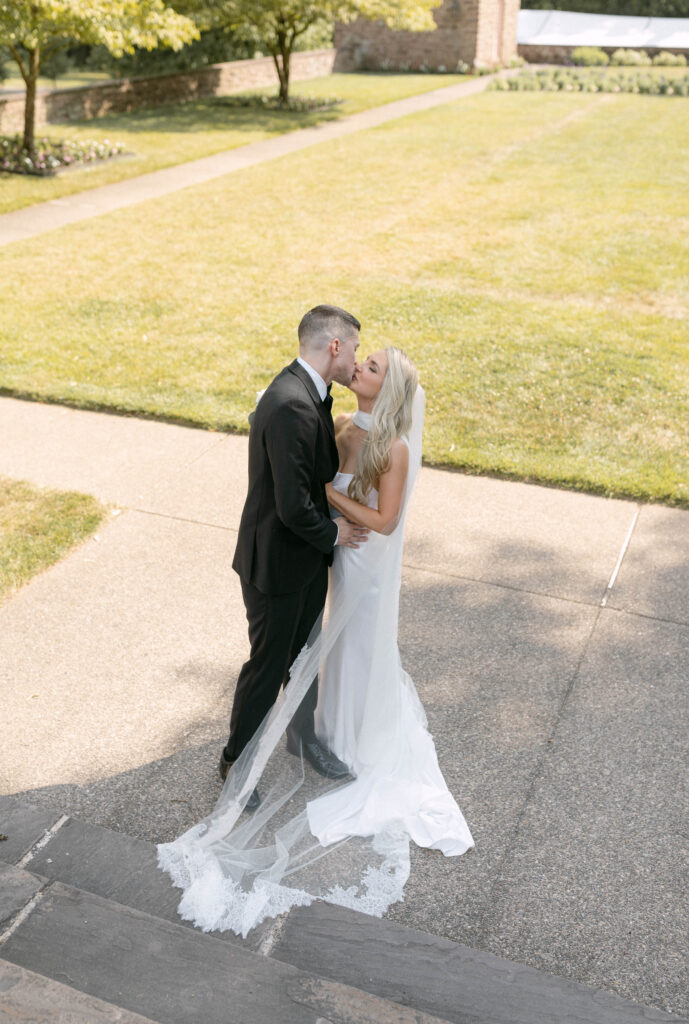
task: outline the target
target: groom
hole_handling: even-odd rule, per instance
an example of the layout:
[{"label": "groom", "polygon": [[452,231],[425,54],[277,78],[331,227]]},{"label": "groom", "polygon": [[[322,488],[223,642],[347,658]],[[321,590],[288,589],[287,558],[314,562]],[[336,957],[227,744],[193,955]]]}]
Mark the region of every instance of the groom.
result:
[{"label": "groom", "polygon": [[[277,375],[258,402],[250,431],[248,491],[240,523],[233,568],[239,574],[248,623],[250,655],[239,673],[231,716],[229,739],[221,754],[219,770],[223,779],[271,708],[288,676],[288,669],[301,650],[324,607],[330,566],[336,544],[358,548],[368,532],[344,519],[330,520],[324,487],[339,470],[331,409],[330,382],[350,385],[355,368],[360,324],[353,315],[336,306],[318,305],[304,316],[298,328],[300,356]],[[316,740],[313,715],[317,701],[317,685],[315,681],[288,730],[288,750],[302,754],[322,776],[338,779],[349,774],[346,766]],[[256,807],[259,800],[255,791],[250,802]]]}]

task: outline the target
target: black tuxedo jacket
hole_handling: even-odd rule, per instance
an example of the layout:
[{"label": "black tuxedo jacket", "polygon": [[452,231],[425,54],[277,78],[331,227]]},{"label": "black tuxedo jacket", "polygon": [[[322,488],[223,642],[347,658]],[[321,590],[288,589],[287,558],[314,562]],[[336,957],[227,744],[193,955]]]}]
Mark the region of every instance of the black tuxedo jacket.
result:
[{"label": "black tuxedo jacket", "polygon": [[338,529],[329,517],[324,485],[334,478],[339,464],[331,413],[322,402],[314,383],[296,359],[276,377],[260,399],[253,418],[249,439],[249,480],[247,496],[241,519],[233,566],[241,578],[266,594],[284,594],[298,591],[312,580],[325,561],[330,565]]}]

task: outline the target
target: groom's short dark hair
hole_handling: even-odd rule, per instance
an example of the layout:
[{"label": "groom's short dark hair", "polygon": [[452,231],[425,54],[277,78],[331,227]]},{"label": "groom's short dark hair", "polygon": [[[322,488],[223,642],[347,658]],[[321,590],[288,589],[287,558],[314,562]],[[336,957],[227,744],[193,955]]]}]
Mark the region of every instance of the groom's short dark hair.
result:
[{"label": "groom's short dark hair", "polygon": [[344,334],[347,338],[355,331],[359,331],[361,326],[359,320],[352,314],[337,306],[323,304],[315,307],[305,314],[299,325],[298,334],[300,346],[317,347],[327,345],[332,339]]}]

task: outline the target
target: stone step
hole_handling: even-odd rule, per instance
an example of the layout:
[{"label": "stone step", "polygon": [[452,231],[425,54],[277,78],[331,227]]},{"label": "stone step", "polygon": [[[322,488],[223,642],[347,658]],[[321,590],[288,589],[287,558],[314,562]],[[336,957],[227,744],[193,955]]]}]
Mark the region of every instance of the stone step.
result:
[{"label": "stone step", "polygon": [[622,1024],[689,1024],[683,1019],[653,1007],[643,1006],[606,991],[593,989],[585,985],[436,936],[323,903],[292,910],[270,956],[295,964],[308,964],[311,971],[325,978],[331,978],[459,1024]]},{"label": "stone step", "polygon": [[148,1019],[80,992],[65,985],[0,959],[0,1024],[69,1024],[154,1024]]},{"label": "stone step", "polygon": [[[182,893],[172,885],[169,876],[157,868],[157,854],[154,844],[73,818],[65,818],[59,828],[54,828],[61,815],[45,816],[51,830],[45,843],[45,830],[38,830],[32,814],[15,812],[12,818],[5,816],[4,809],[12,804],[11,798],[0,798],[0,831],[15,835],[13,849],[21,849],[31,871],[50,880],[59,880],[73,886],[175,923],[193,927],[179,918],[176,910]],[[225,940],[252,949],[259,949],[274,922],[270,921],[258,926],[245,941],[229,932],[213,934]],[[4,843],[0,843],[0,859],[8,860]],[[35,852],[27,854],[33,841]]]},{"label": "stone step", "polygon": [[34,898],[47,884],[47,880],[38,877],[16,866],[0,862],[0,937],[13,920]]},{"label": "stone step", "polygon": [[35,844],[40,841],[53,826],[63,817],[59,811],[48,810],[11,797],[0,797],[0,832],[5,838],[0,841],[0,859],[6,862],[13,863],[20,861]]},{"label": "stone step", "polygon": [[315,975],[196,931],[55,881],[47,887],[33,909],[9,935],[2,948],[3,959],[54,981],[67,982],[71,988],[162,1024],[229,1024],[273,1024],[440,1024],[440,1019]]},{"label": "stone step", "polygon": [[[474,949],[443,938],[323,903],[293,909],[285,919],[265,922],[244,941],[230,933],[212,933],[219,941],[251,951],[257,951],[332,982],[341,982],[365,992],[458,1024],[485,1022],[489,1024],[611,1024],[689,1024],[675,1016],[606,992]],[[29,812],[14,817],[27,831],[23,837],[15,836],[15,849],[25,849],[30,836],[34,836],[34,851],[23,855],[27,868],[41,879],[60,882],[190,929],[176,914],[179,892],[157,867],[154,845],[84,822],[67,819],[56,830],[60,815],[47,816],[52,825],[45,842]],[[32,882],[15,880],[19,892],[31,892]],[[0,830],[5,831],[3,809],[9,798],[0,798]]]}]

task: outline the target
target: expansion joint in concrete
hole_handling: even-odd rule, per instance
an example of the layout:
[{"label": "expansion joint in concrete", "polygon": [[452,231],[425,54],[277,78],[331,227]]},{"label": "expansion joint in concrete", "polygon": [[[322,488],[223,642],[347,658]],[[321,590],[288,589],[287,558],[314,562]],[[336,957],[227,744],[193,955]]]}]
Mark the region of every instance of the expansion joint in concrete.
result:
[{"label": "expansion joint in concrete", "polygon": [[14,933],[26,920],[31,914],[53,883],[47,881],[44,886],[34,894],[12,919],[9,925],[0,935],[0,949]]},{"label": "expansion joint in concrete", "polygon": [[652,622],[681,627],[685,629],[689,629],[689,621],[680,619],[676,619],[664,616],[653,615],[645,612],[621,607],[606,606],[604,610],[608,613],[612,612],[625,615],[631,618],[637,618]]},{"label": "expansion joint in concrete", "polygon": [[50,828],[46,830],[39,840],[36,841],[18,863],[18,867],[25,868],[40,850],[44,848],[52,839],[63,825],[69,820],[68,816],[63,814]]},{"label": "expansion joint in concrete", "polygon": [[554,745],[555,737],[566,708],[580,674],[603,611],[600,605],[596,610],[594,618],[568,683],[555,713],[549,733],[546,737],[540,755],[537,757],[531,777],[525,790],[520,810],[517,814],[512,832],[493,874],[493,879],[485,901],[486,913],[483,917],[480,934],[473,943],[480,949],[487,936],[488,921],[496,892],[499,889],[503,865],[508,861],[516,844],[521,831],[521,826],[534,796],[537,784],[542,775],[547,750]]},{"label": "expansion joint in concrete", "polygon": [[239,531],[236,527],[226,526],[218,523],[214,523],[187,517],[173,515],[166,513],[137,506],[133,506],[129,510],[137,513],[170,520],[187,523],[197,526],[205,527],[235,534]]}]

